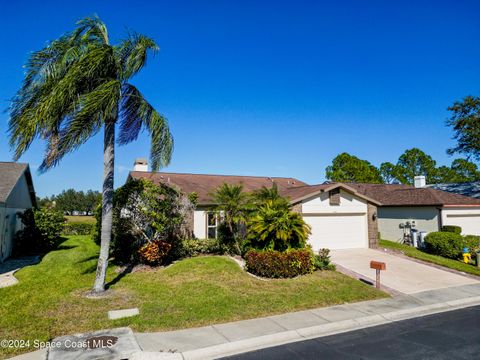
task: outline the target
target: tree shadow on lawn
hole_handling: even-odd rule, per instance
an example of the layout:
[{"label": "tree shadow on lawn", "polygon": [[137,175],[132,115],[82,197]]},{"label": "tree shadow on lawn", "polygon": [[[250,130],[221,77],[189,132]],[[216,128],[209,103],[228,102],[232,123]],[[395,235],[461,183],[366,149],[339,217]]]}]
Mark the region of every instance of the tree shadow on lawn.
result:
[{"label": "tree shadow on lawn", "polygon": [[132,264],[128,264],[116,277],[109,282],[105,284],[105,288],[108,289],[110,288],[121,280],[122,278],[131,273],[134,267],[134,265]]}]

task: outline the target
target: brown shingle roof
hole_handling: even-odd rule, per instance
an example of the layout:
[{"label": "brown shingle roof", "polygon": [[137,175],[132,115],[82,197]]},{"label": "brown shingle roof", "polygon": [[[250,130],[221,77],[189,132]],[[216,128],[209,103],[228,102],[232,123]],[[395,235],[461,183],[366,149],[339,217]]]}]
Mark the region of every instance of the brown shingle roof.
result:
[{"label": "brown shingle roof", "polygon": [[7,162],[0,162],[0,203],[6,203],[7,200],[11,192],[17,183],[20,177],[26,172],[27,182],[30,190],[30,194],[33,204],[36,203],[35,199],[35,195],[29,169],[28,164],[23,163]]},{"label": "brown shingle roof", "polygon": [[462,206],[475,205],[480,206],[480,199],[477,199],[430,188],[416,188],[410,185],[388,184],[368,184],[348,183],[347,185],[357,190],[358,192],[378,201],[384,206],[452,206],[457,205]]},{"label": "brown shingle roof", "polygon": [[181,173],[147,172],[132,171],[128,176],[134,179],[144,178],[149,179],[155,183],[163,183],[176,185],[186,194],[193,192],[198,193],[198,202],[201,204],[207,204],[211,202],[210,195],[213,191],[224,183],[231,184],[242,184],[245,191],[249,192],[264,187],[270,188],[275,182],[281,195],[285,195],[288,189],[298,186],[309,186],[305,183],[295,178],[271,177],[237,176],[225,175],[189,174]]}]

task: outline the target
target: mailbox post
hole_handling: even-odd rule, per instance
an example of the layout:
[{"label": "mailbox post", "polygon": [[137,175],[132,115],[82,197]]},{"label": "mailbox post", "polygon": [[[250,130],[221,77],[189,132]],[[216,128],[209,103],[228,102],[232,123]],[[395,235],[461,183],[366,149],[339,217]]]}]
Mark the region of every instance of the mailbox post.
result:
[{"label": "mailbox post", "polygon": [[380,271],[382,270],[386,270],[386,265],[384,262],[372,261],[370,263],[370,268],[375,269],[376,271],[376,283],[375,285],[377,289],[380,289],[381,282],[380,281]]}]

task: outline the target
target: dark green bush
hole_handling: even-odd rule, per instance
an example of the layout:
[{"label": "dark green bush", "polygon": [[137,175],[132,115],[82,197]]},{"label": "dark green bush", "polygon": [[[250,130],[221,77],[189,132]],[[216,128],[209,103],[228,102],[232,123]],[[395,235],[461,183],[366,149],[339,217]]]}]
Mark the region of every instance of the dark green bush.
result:
[{"label": "dark green bush", "polygon": [[472,256],[476,255],[476,252],[480,250],[480,236],[474,235],[467,235],[463,237],[463,247],[467,247],[472,255]]},{"label": "dark green bush", "polygon": [[23,229],[15,233],[13,255],[18,256],[36,254],[48,251],[54,248],[58,244],[65,221],[62,213],[49,208],[44,208],[40,209],[28,209],[22,213],[18,213],[23,225]]},{"label": "dark green bush", "polygon": [[181,241],[181,253],[177,256],[180,258],[188,257],[192,257],[205,254],[223,254],[228,253],[228,249],[224,244],[220,244],[219,240],[215,239],[187,239]]},{"label": "dark green bush", "polygon": [[329,256],[330,250],[328,249],[324,248],[319,250],[318,254],[314,254],[314,266],[316,270],[335,270],[335,265],[331,263],[330,254]]},{"label": "dark green bush", "polygon": [[71,222],[73,223],[66,223],[63,228],[62,234],[65,235],[89,235],[93,233],[95,225],[94,223],[93,223]]},{"label": "dark green bush", "polygon": [[443,225],[441,231],[444,232],[449,232],[459,234],[461,234],[462,230],[463,229],[459,226],[449,225],[445,225],[444,227]]},{"label": "dark green bush", "polygon": [[458,259],[461,253],[464,246],[464,238],[459,234],[451,232],[431,232],[426,236],[425,240],[425,244],[427,252],[438,255],[448,258],[454,259]]},{"label": "dark green bush", "polygon": [[269,278],[290,278],[314,272],[314,257],[312,251],[308,248],[303,249],[292,249],[282,252],[270,250],[263,251],[251,250],[245,256],[247,270],[256,275]]}]

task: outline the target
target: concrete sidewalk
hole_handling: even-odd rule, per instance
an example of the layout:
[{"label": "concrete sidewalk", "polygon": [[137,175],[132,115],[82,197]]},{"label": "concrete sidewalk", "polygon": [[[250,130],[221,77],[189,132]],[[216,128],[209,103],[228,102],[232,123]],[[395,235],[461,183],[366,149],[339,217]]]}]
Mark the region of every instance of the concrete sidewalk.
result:
[{"label": "concrete sidewalk", "polygon": [[[480,305],[480,284],[470,284],[461,286],[427,291],[406,295],[400,295],[390,298],[309,310],[249,320],[176,331],[149,333],[134,333],[135,338],[141,350],[139,352],[137,346],[128,353],[118,355],[118,359],[165,359],[213,359],[268,347],[330,335],[388,323],[476,305]],[[29,360],[45,359],[45,352],[34,352],[17,357],[16,359]],[[83,353],[73,352],[71,359],[91,359],[87,351]],[[117,359],[117,357],[110,357],[107,359]],[[108,329],[104,333],[108,336]]]}]

